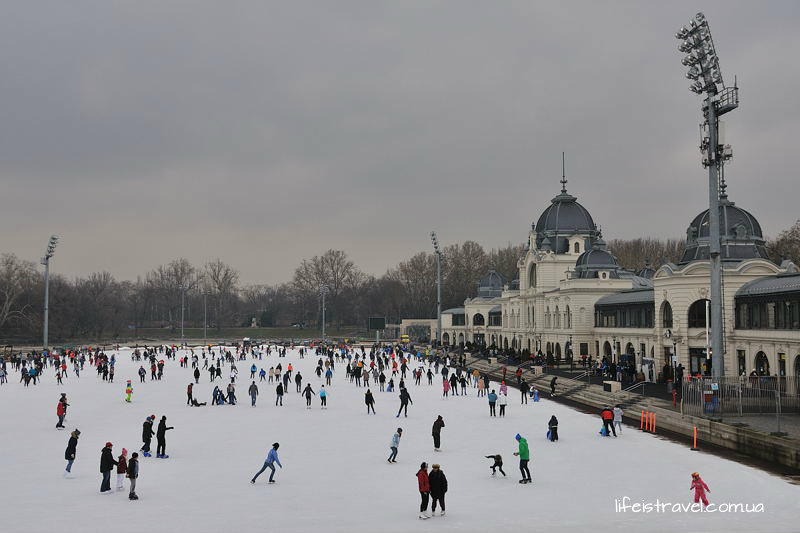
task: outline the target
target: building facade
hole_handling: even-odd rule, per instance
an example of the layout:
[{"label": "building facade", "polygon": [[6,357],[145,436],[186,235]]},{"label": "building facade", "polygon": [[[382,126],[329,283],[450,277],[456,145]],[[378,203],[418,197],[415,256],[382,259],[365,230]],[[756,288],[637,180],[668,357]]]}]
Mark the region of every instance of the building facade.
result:
[{"label": "building facade", "polygon": [[[606,358],[611,362],[630,361],[651,382],[663,377],[672,365],[681,364],[691,373],[711,374],[711,359],[708,353],[707,304],[710,292],[710,275],[708,247],[708,209],[698,215],[688,226],[685,252],[678,265],[670,263],[636,272],[623,269],[606,245],[591,215],[567,190],[563,179],[561,189],[530,229],[526,248],[518,263],[518,278],[509,282],[493,271],[480,281],[476,297],[465,300],[464,306],[442,312],[442,343],[450,345],[470,343],[576,360]],[[723,270],[724,374],[800,375],[800,273],[792,262],[777,265],[768,259],[762,230],[755,217],[729,200],[723,186],[719,211]]]}]

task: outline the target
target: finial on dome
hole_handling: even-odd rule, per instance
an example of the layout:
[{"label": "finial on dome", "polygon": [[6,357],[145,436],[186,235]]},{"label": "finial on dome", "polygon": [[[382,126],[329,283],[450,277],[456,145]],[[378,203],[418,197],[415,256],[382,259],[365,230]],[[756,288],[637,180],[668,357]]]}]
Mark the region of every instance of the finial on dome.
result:
[{"label": "finial on dome", "polygon": [[567,181],[565,177],[565,152],[562,151],[562,178],[560,182],[562,185],[561,193],[564,194],[568,193],[567,192],[566,185]]}]

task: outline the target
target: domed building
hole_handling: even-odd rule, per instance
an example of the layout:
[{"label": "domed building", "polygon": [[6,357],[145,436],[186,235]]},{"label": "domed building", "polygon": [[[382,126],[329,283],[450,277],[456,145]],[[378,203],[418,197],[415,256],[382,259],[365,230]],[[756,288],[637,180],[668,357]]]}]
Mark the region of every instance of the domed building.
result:
[{"label": "domed building", "polygon": [[[599,236],[599,232],[589,212],[578,202],[576,197],[569,194],[566,189],[566,180],[562,180],[562,192],[553,198],[550,205],[544,210],[532,228],[535,233],[535,249],[551,250],[555,253],[566,253],[570,251],[571,237],[581,236],[585,239],[592,239]],[[583,248],[588,247],[588,243]]]},{"label": "domed building", "polygon": [[619,272],[620,268],[617,259],[612,253],[607,250],[605,242],[601,238],[595,241],[592,248],[582,253],[578,258],[575,264],[575,270],[573,277],[582,279],[597,278],[605,279],[607,278],[620,278]]}]

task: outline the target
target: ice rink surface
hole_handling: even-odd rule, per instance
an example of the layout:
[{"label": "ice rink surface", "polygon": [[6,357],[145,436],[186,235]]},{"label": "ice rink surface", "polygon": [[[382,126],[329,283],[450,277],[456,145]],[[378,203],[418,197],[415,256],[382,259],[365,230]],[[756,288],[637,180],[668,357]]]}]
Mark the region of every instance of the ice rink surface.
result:
[{"label": "ice rink surface", "polygon": [[[283,407],[275,407],[275,384],[260,381],[257,407],[251,407],[247,391],[252,360],[238,361],[237,406],[187,407],[186,390],[193,370],[168,359],[163,380],[138,382],[139,362],[132,362],[129,348],[115,352],[117,361],[114,384],[105,383],[88,364],[78,380],[71,371],[63,385],[57,385],[52,368],[46,369],[43,384],[24,388],[13,371],[0,390],[0,418],[3,427],[0,460],[0,532],[143,532],[363,532],[614,531],[618,532],[681,531],[800,531],[799,488],[772,474],[650,435],[626,426],[618,439],[599,436],[600,418],[546,400],[521,406],[518,390],[510,389],[506,418],[489,418],[487,401],[470,388],[467,396],[443,398],[440,379],[418,386],[406,378],[413,402],[407,418],[396,418],[398,394],[381,392],[373,384],[377,415],[366,415],[364,390],[346,380],[343,363],[337,363],[332,385],[328,389],[328,410],[321,410],[316,396],[310,411],[291,382]],[[100,449],[110,440],[116,457],[124,446],[131,453],[141,447],[142,422],[151,414],[168,416],[167,459],[141,458],[136,502],[128,501],[127,491],[100,496]],[[711,503],[763,504],[762,513],[616,512],[614,502],[628,496],[633,502],[693,503],[688,487],[693,471],[698,471],[711,489]],[[421,461],[440,464],[448,479],[447,516],[419,521],[416,473]],[[318,358],[312,354],[302,359],[291,349],[285,359],[272,354],[255,363],[261,368],[292,362],[318,394],[321,381],[313,372]],[[272,443],[278,441],[283,468],[276,473],[277,484],[269,485],[265,474],[252,486],[249,480],[262,464]],[[520,433],[530,441],[533,484],[521,486],[514,435]],[[65,446],[73,428],[81,430],[72,479],[63,478]],[[64,431],[55,430],[58,393],[67,392],[70,405]],[[434,454],[430,427],[438,415],[443,415],[442,451]],[[507,476],[490,477],[488,454],[503,454]],[[390,440],[397,427],[404,428],[396,464],[387,463]],[[194,396],[209,403],[212,387],[204,370]],[[559,442],[546,441],[547,420],[554,414],[559,418]],[[133,403],[123,402],[126,378],[133,380]],[[222,369],[225,384],[230,368]]]}]

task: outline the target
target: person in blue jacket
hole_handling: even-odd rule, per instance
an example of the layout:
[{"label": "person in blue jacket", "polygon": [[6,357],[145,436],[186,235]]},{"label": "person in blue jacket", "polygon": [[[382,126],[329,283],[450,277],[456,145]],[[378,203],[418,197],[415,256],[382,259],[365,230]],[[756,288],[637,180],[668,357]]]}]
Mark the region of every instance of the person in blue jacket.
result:
[{"label": "person in blue jacket", "polygon": [[487,398],[489,403],[490,412],[490,416],[496,416],[496,413],[495,408],[498,397],[494,389],[488,394]]},{"label": "person in blue jacket", "polygon": [[251,484],[255,484],[257,477],[268,468],[270,468],[271,472],[269,480],[269,483],[275,483],[274,478],[275,470],[274,463],[278,463],[278,466],[282,468],[282,465],[278,457],[277,451],[279,447],[279,443],[275,442],[272,446],[264,463],[262,467],[254,476],[251,480]]}]

